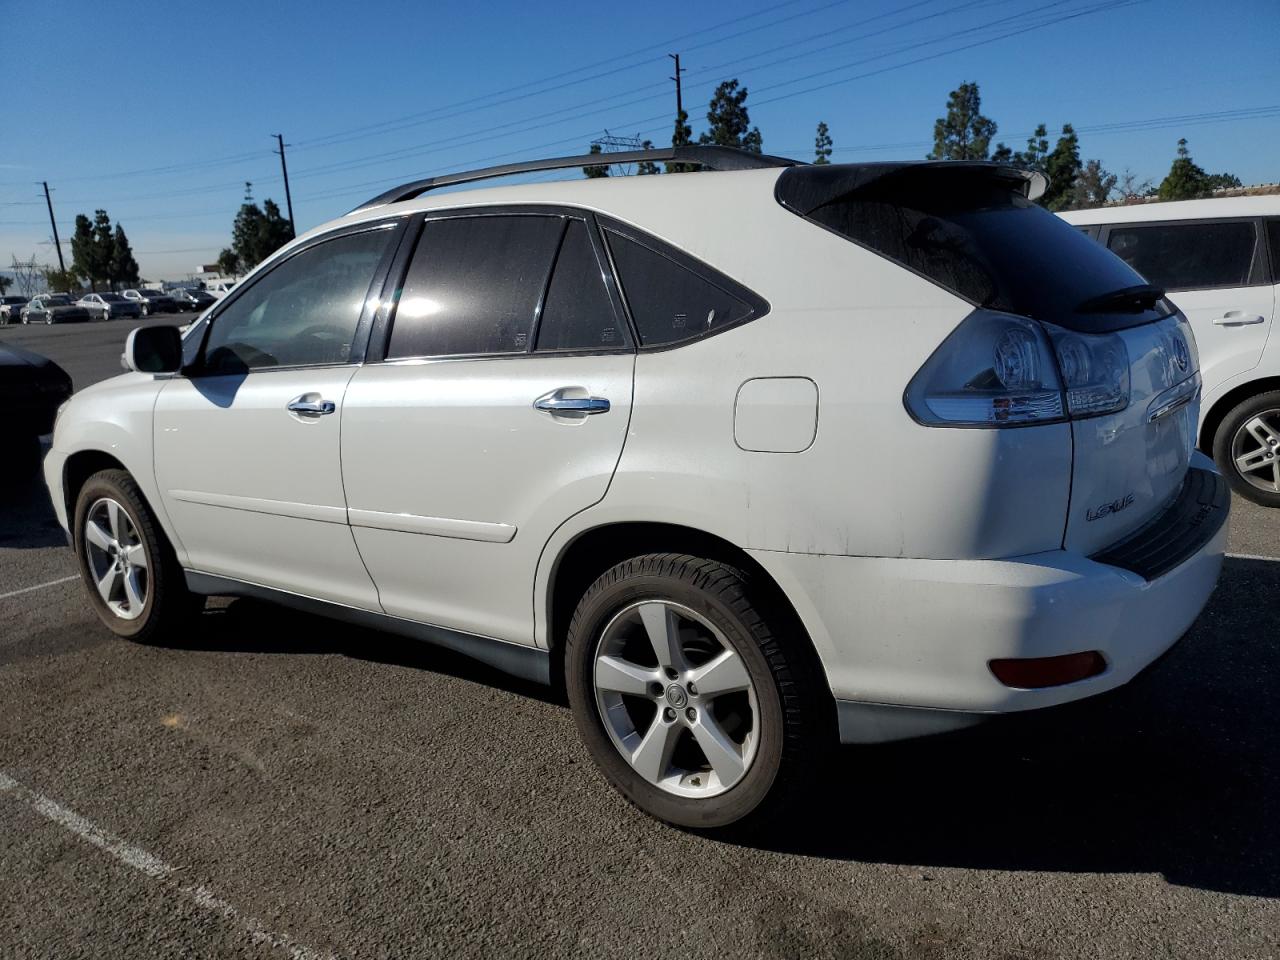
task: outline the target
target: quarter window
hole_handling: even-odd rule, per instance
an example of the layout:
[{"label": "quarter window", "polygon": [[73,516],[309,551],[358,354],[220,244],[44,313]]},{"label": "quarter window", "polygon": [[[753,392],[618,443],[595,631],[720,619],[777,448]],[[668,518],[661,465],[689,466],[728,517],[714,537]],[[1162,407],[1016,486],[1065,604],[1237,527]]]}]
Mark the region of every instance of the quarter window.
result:
[{"label": "quarter window", "polygon": [[624,293],[642,345],[647,346],[665,345],[693,338],[738,322],[751,316],[753,309],[748,303],[670,258],[616,232],[607,231],[608,240]]},{"label": "quarter window", "polygon": [[1108,248],[1154,285],[1169,290],[1248,286],[1257,240],[1256,226],[1250,221],[1163,224],[1131,227],[1112,227],[1107,240]]},{"label": "quarter window", "polygon": [[397,305],[388,349],[387,358],[510,354],[527,353],[538,301],[545,287],[564,221],[558,217],[538,215],[470,216],[426,221]]},{"label": "quarter window", "polygon": [[579,350],[611,350],[629,347],[629,340],[624,323],[617,318],[603,278],[603,272],[591,243],[586,223],[572,218],[567,224],[539,321],[536,349],[540,351]]},{"label": "quarter window", "polygon": [[1272,275],[1272,282],[1280,285],[1280,218],[1267,221],[1267,230],[1269,238]]},{"label": "quarter window", "polygon": [[213,319],[204,351],[204,370],[209,373],[232,373],[267,367],[348,363],[356,329],[377,268],[393,232],[384,228],[339,237],[313,246],[285,260],[243,292]]}]

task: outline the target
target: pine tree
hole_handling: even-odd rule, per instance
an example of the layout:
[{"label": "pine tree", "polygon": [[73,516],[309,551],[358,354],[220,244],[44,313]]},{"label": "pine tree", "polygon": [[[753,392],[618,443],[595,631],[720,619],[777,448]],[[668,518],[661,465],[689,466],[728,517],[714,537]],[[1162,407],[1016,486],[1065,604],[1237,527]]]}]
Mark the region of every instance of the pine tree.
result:
[{"label": "pine tree", "polygon": [[85,214],[78,214],[75,219],[75,228],[70,242],[72,255],[72,262],[70,272],[89,281],[91,288],[95,288],[96,279],[104,275],[96,258],[96,254],[92,221]]},{"label": "pine tree", "polygon": [[817,126],[815,141],[815,165],[824,165],[829,164],[833,149],[833,143],[826,121],[820,121]]},{"label": "pine tree", "polygon": [[1071,209],[1086,209],[1105,205],[1118,182],[1118,176],[1106,171],[1099,160],[1093,159],[1086,162],[1075,182],[1072,192],[1069,205]]},{"label": "pine tree", "polygon": [[[657,164],[651,161],[641,161],[637,166],[636,175],[655,175],[660,173],[661,171]],[[646,139],[642,142],[641,149],[648,150],[654,149],[652,141]]]},{"label": "pine tree", "polygon": [[1206,172],[1191,159],[1186,138],[1180,138],[1177,145],[1177,152],[1169,173],[1159,185],[1158,195],[1161,200],[1176,200],[1195,199],[1206,195],[1209,191]]},{"label": "pine tree", "polygon": [[1038,202],[1048,210],[1059,211],[1067,208],[1074,194],[1076,182],[1081,173],[1082,163],[1080,158],[1078,138],[1071,124],[1064,124],[1061,135],[1053,151],[1044,160],[1044,171],[1049,180],[1049,185],[1045,193]]},{"label": "pine tree", "polygon": [[110,289],[114,289],[113,267],[114,261],[114,236],[110,219],[105,209],[97,209],[95,213],[93,224],[92,261],[98,279],[105,280]]},{"label": "pine tree", "polygon": [[984,160],[988,158],[991,141],[997,130],[997,123],[981,114],[981,98],[978,83],[962,83],[960,87],[949,93],[946,116],[935,121],[934,132],[934,147],[928,159]]},{"label": "pine tree", "polygon": [[[602,164],[582,167],[584,175],[588,178],[601,178],[610,176],[608,165]],[[591,143],[589,150],[589,154],[596,155],[602,154],[603,150],[601,144],[597,143]]]},{"label": "pine tree", "polygon": [[746,103],[748,92],[744,86],[740,88],[738,79],[721,82],[710,101],[707,117],[709,130],[699,136],[699,143],[731,147],[758,153],[762,152],[762,136],[758,128],[751,127]]},{"label": "pine tree", "polygon": [[[692,132],[688,122],[688,111],[680,110],[677,115],[675,122],[672,139],[672,146],[676,147],[690,145],[692,141]],[[699,168],[695,165],[673,162],[669,162],[665,164],[666,173],[675,173],[692,172]]]}]

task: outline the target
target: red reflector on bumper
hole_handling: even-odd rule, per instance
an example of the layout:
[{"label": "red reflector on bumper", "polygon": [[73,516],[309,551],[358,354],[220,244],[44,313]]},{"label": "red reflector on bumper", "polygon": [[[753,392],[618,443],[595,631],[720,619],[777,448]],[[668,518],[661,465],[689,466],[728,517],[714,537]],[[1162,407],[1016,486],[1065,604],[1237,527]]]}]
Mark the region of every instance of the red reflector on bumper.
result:
[{"label": "red reflector on bumper", "polygon": [[1100,674],[1106,669],[1106,661],[1096,650],[1053,657],[1036,658],[998,659],[989,661],[989,667],[997,679],[1006,686],[1018,688],[1043,688],[1075,682]]}]

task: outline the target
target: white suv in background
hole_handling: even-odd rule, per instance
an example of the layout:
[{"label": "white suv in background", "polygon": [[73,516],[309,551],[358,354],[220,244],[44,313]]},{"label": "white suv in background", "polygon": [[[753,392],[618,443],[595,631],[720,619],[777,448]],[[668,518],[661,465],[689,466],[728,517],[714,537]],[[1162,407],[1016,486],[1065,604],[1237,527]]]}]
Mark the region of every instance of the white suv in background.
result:
[{"label": "white suv in background", "polygon": [[642,809],[678,825],[713,829],[764,815],[818,766],[826,743],[882,741],[965,727],[989,715],[1061,704],[1123,685],[1173,644],[1199,615],[1219,576],[1229,499],[1225,482],[1194,445],[1200,384],[1194,339],[1182,315],[1121,261],[1028,199],[1044,180],[992,164],[950,162],[815,166],[717,148],[688,147],[615,156],[616,162],[677,160],[727,171],[533,184],[441,194],[432,189],[503,174],[588,165],[598,156],[520,164],[406,184],[301,237],[266,261],[179,338],[171,326],[131,332],[124,375],[79,392],[62,412],[44,470],[60,522],[69,530],[93,609],[117,635],[155,641],[207,594],[255,595],[439,644],[519,675],[564,685],[585,745],[611,784]]},{"label": "white suv in background", "polygon": [[1117,254],[1154,285],[1165,290],[1191,322],[1199,348],[1204,386],[1197,445],[1213,456],[1237,492],[1256,503],[1280,508],[1280,339],[1271,334],[1280,305],[1280,195],[1131,205],[1065,213],[1061,215]]}]

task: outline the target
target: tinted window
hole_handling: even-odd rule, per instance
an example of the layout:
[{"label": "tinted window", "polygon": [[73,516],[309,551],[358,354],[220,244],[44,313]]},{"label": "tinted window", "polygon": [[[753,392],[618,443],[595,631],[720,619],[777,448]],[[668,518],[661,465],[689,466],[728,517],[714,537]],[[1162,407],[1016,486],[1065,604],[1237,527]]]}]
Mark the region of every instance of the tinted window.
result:
[{"label": "tinted window", "polygon": [[619,234],[609,231],[608,239],[623,290],[643,346],[663,345],[695,337],[749,317],[753,311],[749,304],[671,259]]},{"label": "tinted window", "polygon": [[976,304],[1039,319],[1082,331],[1099,331],[1143,324],[1166,314],[1168,307],[1158,304],[1149,309],[1111,313],[1083,307],[1117,291],[1142,285],[1144,279],[1081,231],[1031,201],[997,168],[867,164],[794,167],[780,175],[777,198],[797,214],[908,268]]},{"label": "tinted window", "polygon": [[1256,229],[1252,222],[1162,224],[1137,227],[1113,226],[1108,237],[1107,246],[1150,282],[1168,290],[1247,285],[1256,246]]},{"label": "tinted window", "polygon": [[605,350],[623,348],[630,344],[624,325],[616,316],[585,223],[578,220],[570,220],[559,251],[539,322],[536,349],[541,351],[586,349]]},{"label": "tinted window", "polygon": [[560,217],[511,215],[428,220],[424,227],[396,308],[387,357],[505,354],[527,352],[537,304],[548,276],[564,221]]},{"label": "tinted window", "polygon": [[1280,219],[1268,221],[1267,226],[1270,246],[1272,277],[1274,283],[1280,283]]},{"label": "tinted window", "polygon": [[382,229],[344,236],[318,244],[286,260],[250,286],[213,320],[204,351],[207,372],[231,373],[255,368],[348,362],[356,328],[376,269],[393,231]]}]

